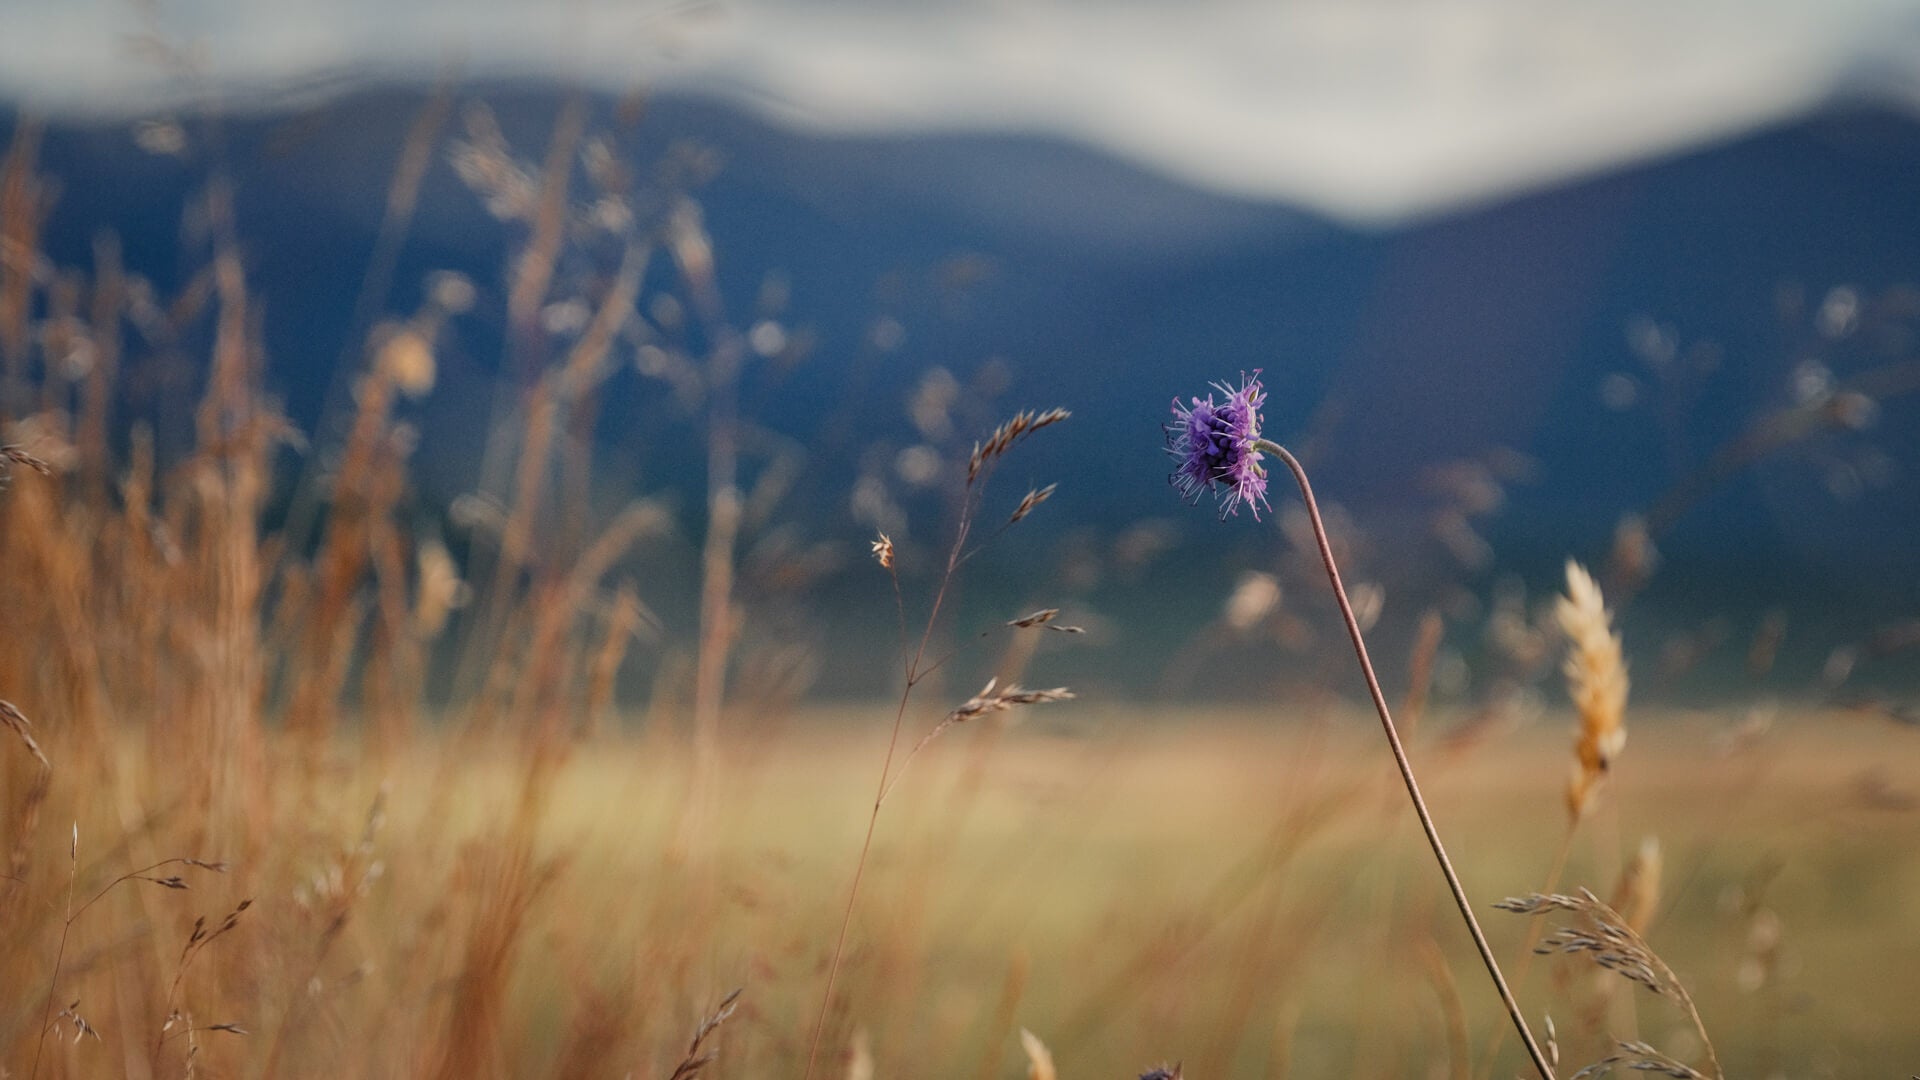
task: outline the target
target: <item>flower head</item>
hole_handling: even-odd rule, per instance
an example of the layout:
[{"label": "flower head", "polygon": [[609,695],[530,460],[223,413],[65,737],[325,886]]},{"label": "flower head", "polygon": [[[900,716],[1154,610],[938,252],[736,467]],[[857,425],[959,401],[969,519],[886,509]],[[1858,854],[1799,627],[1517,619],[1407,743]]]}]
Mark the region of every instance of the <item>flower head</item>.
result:
[{"label": "flower head", "polygon": [[1165,425],[1167,449],[1178,463],[1168,480],[1191,502],[1197,502],[1202,493],[1222,484],[1220,515],[1223,520],[1245,504],[1258,520],[1260,507],[1266,506],[1267,475],[1260,463],[1263,456],[1254,446],[1260,437],[1260,410],[1266,399],[1257,369],[1250,378],[1243,372],[1241,386],[1236,390],[1223,383],[1213,384],[1227,399],[1216,404],[1212,393],[1205,399],[1193,397],[1189,406],[1173,401],[1174,419]]}]

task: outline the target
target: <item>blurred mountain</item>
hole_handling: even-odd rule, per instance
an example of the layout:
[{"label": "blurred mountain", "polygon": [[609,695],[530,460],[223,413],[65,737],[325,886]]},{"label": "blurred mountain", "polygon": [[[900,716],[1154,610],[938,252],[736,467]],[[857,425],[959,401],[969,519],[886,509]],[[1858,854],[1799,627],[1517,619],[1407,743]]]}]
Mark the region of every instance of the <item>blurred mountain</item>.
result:
[{"label": "blurred mountain", "polygon": [[[1007,483],[1063,481],[1047,520],[1113,528],[1144,517],[1172,517],[1198,550],[1246,549],[1266,543],[1261,529],[1214,527],[1205,511],[1183,512],[1166,486],[1158,430],[1170,398],[1258,367],[1271,389],[1269,430],[1312,455],[1323,494],[1390,532],[1425,533],[1434,504],[1432,465],[1513,449],[1537,461],[1537,479],[1509,484],[1504,509],[1481,525],[1505,567],[1548,575],[1567,554],[1600,561],[1620,514],[1646,506],[1768,410],[1788,406],[1816,363],[1838,373],[1916,357],[1911,318],[1888,317],[1873,340],[1820,331],[1822,304],[1851,296],[1869,307],[1920,275],[1920,123],[1895,111],[1851,106],[1595,178],[1380,230],[1356,230],[1287,206],[1209,194],[1066,141],[990,133],[846,137],[798,133],[710,100],[650,98],[628,128],[620,101],[591,98],[595,124],[621,130],[626,155],[642,169],[690,141],[716,153],[722,166],[700,193],[732,310],[745,314],[770,274],[790,284],[790,322],[818,343],[803,364],[749,401],[769,427],[809,444],[821,529],[853,534],[841,510],[866,436],[910,440],[902,414],[911,387],[932,366],[967,375],[996,357],[1012,372],[1004,407],[1067,405],[1077,417]],[[295,113],[235,117],[220,124],[218,142],[189,121],[181,154],[149,152],[126,123],[50,122],[40,160],[60,186],[44,245],[56,264],[88,267],[101,229],[121,236],[129,265],[170,289],[197,266],[189,204],[216,159],[231,173],[251,281],[263,300],[271,381],[302,428],[325,435],[339,423],[324,416],[374,244],[395,162],[425,95],[393,88],[355,92]],[[1790,448],[1737,475],[1687,511],[1661,545],[1683,588],[1853,598],[1880,611],[1920,604],[1910,531],[1920,514],[1920,411],[1903,396],[1879,402],[1875,426]],[[500,362],[500,307],[513,230],[491,219],[437,154],[383,310],[410,312],[430,271],[456,269],[476,280],[484,298],[443,354],[440,388],[421,413],[423,497],[441,503],[469,487]],[[600,436],[644,487],[689,487],[692,448],[646,444],[670,410],[665,394],[633,381]],[[517,155],[537,161],[566,93],[543,85],[468,87],[459,99],[488,103]],[[902,340],[877,360],[864,344],[883,317]],[[1685,376],[1670,365],[1711,361],[1717,369]]]}]

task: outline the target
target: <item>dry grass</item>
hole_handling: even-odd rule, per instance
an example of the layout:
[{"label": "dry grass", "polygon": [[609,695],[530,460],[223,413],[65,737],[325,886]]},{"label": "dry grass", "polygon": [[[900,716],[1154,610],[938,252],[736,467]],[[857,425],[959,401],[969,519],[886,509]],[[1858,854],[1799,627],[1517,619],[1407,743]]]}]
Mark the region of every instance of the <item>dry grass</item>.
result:
[{"label": "dry grass", "polygon": [[[181,1012],[252,1032],[201,1043],[202,1067],[255,1072],[279,1042],[278,1075],[400,1075],[478,1002],[466,979],[493,979],[497,998],[485,1057],[507,1075],[558,1075],[564,1048],[599,1031],[595,1059],[665,1076],[685,1057],[690,1019],[729,979],[751,985],[742,1010],[719,1034],[710,1076],[797,1075],[850,853],[863,825],[845,792],[869,781],[877,711],[802,718],[795,727],[824,733],[726,749],[724,775],[770,748],[772,762],[716,809],[709,856],[723,892],[711,909],[685,903],[686,872],[665,861],[687,754],[647,742],[601,741],[558,771],[531,853],[549,875],[528,894],[484,857],[525,773],[513,741],[458,745],[422,737],[398,761],[381,828],[366,829],[377,778],[350,766],[308,805],[277,810],[283,836],[267,868],[241,868],[187,892],[155,890],[161,919],[144,930],[112,895],[79,923],[56,1010],[77,998],[102,1041],[50,1043],[43,1075],[84,1075],[156,1037],[179,950],[200,913],[212,921],[250,893],[248,918],[186,972]],[[974,1076],[1016,950],[1030,959],[1012,1023],[1043,1034],[1067,1075],[1133,1075],[1152,1060],[1210,1058],[1221,1076],[1343,1072],[1363,1039],[1387,1075],[1416,1075],[1448,1061],[1453,1029],[1417,941],[1455,939],[1407,821],[1354,787],[1388,780],[1356,713],[1268,732],[1220,727],[1219,718],[1130,713],[1080,704],[1070,726],[1000,741],[978,787],[964,794],[966,751],[930,756],[895,796],[835,1009],[846,1025],[869,1031],[875,1073]],[[1768,790],[1745,790],[1735,769],[1700,771],[1719,731],[1697,721],[1643,740],[1647,763],[1620,781],[1628,830],[1659,829],[1690,870],[1652,939],[1691,986],[1734,1075],[1752,1072],[1769,1026],[1782,1025],[1786,1065],[1829,1059],[1892,1067],[1920,1051],[1897,1003],[1920,993],[1910,966],[1874,962],[1888,942],[1915,941],[1920,925],[1901,898],[1920,886],[1916,823],[1861,801],[1855,784],[1897,736],[1831,715],[1805,715],[1775,731]],[[1555,837],[1556,741],[1545,725],[1519,741],[1433,771],[1428,794],[1464,837],[1462,874],[1483,891],[1526,877]],[[1743,981],[1745,927],[1724,905],[1758,865],[1777,858],[1794,866],[1772,884],[1769,902],[1792,927],[1782,1014]],[[1583,1017],[1590,985],[1577,980],[1528,999],[1562,1017]],[[1595,1061],[1607,1035],[1578,1021],[1561,1034],[1569,1062]],[[8,977],[45,981],[50,953],[13,949]],[[114,985],[153,978],[152,1025]],[[1640,1018],[1654,1044],[1683,1053],[1657,1007]],[[1494,1029],[1483,995],[1462,995],[1468,1032]],[[1599,845],[1571,860],[1574,881],[1605,873]],[[458,753],[462,768],[436,797],[436,759]],[[42,864],[28,878],[35,893],[65,885]],[[10,1027],[16,1074],[29,1024]],[[146,938],[167,951],[141,976]],[[1011,1075],[1019,1050],[1009,1043],[998,1074]],[[495,908],[522,904],[513,926]],[[1517,948],[1518,924],[1495,938]]]},{"label": "dry grass", "polygon": [[[388,270],[369,270],[351,420],[282,532],[264,526],[291,431],[263,389],[262,304],[250,291],[229,187],[216,167],[193,213],[209,225],[204,267],[174,296],[157,296],[103,233],[92,272],[44,268],[37,249],[51,180],[38,174],[38,127],[21,123],[0,172],[0,606],[9,616],[0,662],[0,1074],[31,1077],[798,1076],[818,1043],[830,1076],[1034,1076],[1138,1076],[1149,1062],[1184,1060],[1196,1076],[1505,1074],[1488,1000],[1455,984],[1466,957],[1364,720],[1315,693],[1223,717],[1104,700],[1027,713],[1073,694],[1016,685],[1042,641],[1081,641],[1053,606],[988,621],[1004,648],[995,681],[961,705],[910,696],[945,660],[947,586],[982,546],[975,519],[1008,528],[1043,510],[1056,488],[1036,485],[999,517],[981,517],[980,492],[998,462],[1066,411],[1023,412],[995,428],[983,402],[927,394],[958,503],[918,648],[903,640],[901,704],[782,713],[796,693],[751,690],[805,665],[753,637],[771,603],[757,578],[805,584],[817,563],[779,522],[785,463],[738,410],[741,379],[756,357],[720,300],[712,246],[684,183],[638,193],[578,104],[563,109],[539,164],[517,158],[487,112],[471,108],[451,162],[518,242],[503,278],[512,367],[460,559],[411,512],[409,401],[434,389],[440,335],[475,302],[473,284],[443,277],[414,311],[380,323]],[[1689,992],[1735,1074],[1884,1071],[1920,1058],[1906,1002],[1920,1000],[1920,827],[1911,779],[1882,765],[1913,753],[1911,728],[1809,707],[1756,730],[1716,716],[1636,716],[1636,767],[1616,774],[1627,686],[1619,639],[1596,586],[1580,572],[1562,609],[1580,733],[1574,829],[1555,814],[1564,752],[1540,726],[1493,738],[1482,716],[1429,698],[1446,629],[1437,614],[1422,622],[1407,693],[1423,739],[1411,746],[1477,895],[1535,882],[1546,851],[1574,883],[1617,882],[1614,905],[1548,887],[1539,903],[1589,918],[1588,936],[1546,940]],[[710,497],[690,524],[649,498],[596,504],[589,447],[602,387],[641,348],[700,428]],[[1571,1061],[1690,1070],[1693,1035],[1561,968],[1526,1003],[1564,1018],[1553,1043]],[[618,692],[622,667],[658,630],[632,555],[685,529],[700,532],[698,629],[667,646],[654,705],[638,717]],[[134,372],[191,358],[206,372],[189,446],[171,454],[121,414]],[[399,251],[451,99],[441,92],[413,126],[389,196],[378,261]],[[1275,576],[1250,575],[1215,632],[1301,631]],[[669,253],[678,307],[640,308],[653,252]],[[893,583],[926,541],[894,528],[872,550]],[[583,312],[576,338],[549,333],[542,313],[561,304]],[[1659,835],[1623,873],[1618,838]],[[898,761],[892,747],[908,723],[927,734]],[[1516,625],[1511,640],[1541,654],[1536,628]],[[95,362],[83,372],[60,361],[83,344]],[[1601,774],[1617,796],[1588,814]],[[899,787],[904,762],[945,735]]]},{"label": "dry grass", "polygon": [[1557,911],[1573,913],[1577,922],[1554,929],[1534,950],[1541,954],[1585,955],[1604,969],[1640,985],[1655,994],[1677,1002],[1695,1028],[1714,1077],[1722,1076],[1712,1045],[1693,1001],[1679,977],[1652,949],[1625,917],[1584,889],[1576,896],[1537,893],[1506,900],[1494,906],[1524,916]]}]

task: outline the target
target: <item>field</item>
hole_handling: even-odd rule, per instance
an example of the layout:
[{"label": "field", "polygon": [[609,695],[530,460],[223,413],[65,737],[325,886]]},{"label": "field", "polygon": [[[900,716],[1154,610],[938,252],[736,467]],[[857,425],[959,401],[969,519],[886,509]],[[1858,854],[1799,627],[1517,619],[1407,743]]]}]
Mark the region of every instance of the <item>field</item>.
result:
[{"label": "field", "polygon": [[[399,250],[425,169],[444,160],[510,234],[516,254],[494,284],[443,273],[422,284],[414,311],[373,319],[343,365],[338,426],[296,431],[269,392],[260,329],[272,308],[251,290],[232,193],[216,167],[187,216],[205,262],[170,296],[126,266],[108,228],[86,269],[52,267],[37,251],[46,205],[31,123],[19,127],[0,173],[0,414],[0,612],[0,1077],[248,1077],[1128,1077],[1177,1062],[1185,1077],[1507,1077],[1530,1069],[1418,828],[1325,589],[1312,531],[1274,462],[1269,569],[1220,566],[1222,608],[1172,657],[1158,696],[1042,685],[1074,618],[1075,564],[1150,579],[1179,569],[1152,521],[1073,547],[1042,580],[1069,595],[1021,619],[968,591],[975,557],[1048,505],[1054,485],[994,476],[1072,419],[1066,410],[1018,411],[941,369],[915,383],[910,442],[858,448],[881,468],[837,477],[830,502],[795,495],[810,466],[748,408],[779,399],[787,339],[777,301],[730,315],[686,161],[641,183],[577,105],[558,116],[541,164],[515,156],[483,107],[450,139],[445,94],[426,105],[388,192],[382,259]],[[1601,582],[1570,565],[1565,600],[1502,587],[1476,527],[1498,508],[1509,455],[1441,468],[1440,542],[1462,553],[1428,605],[1393,608],[1376,659],[1440,831],[1532,1028],[1564,1077],[1617,1051],[1678,1077],[1908,1075],[1920,1058],[1920,733],[1909,710],[1852,664],[1894,666],[1916,640],[1910,622],[1840,643],[1806,686],[1723,687],[1691,710],[1634,697],[1621,643],[1656,565],[1654,539],[1717,484],[1766,455],[1861,426],[1861,416],[1920,384],[1913,361],[1874,354],[1812,397],[1762,415],[1643,516],[1623,507]],[[478,491],[422,506],[416,403],[435,392],[447,326],[487,303],[501,353]],[[1265,510],[1256,375],[1181,408],[1169,439],[1187,487]],[[679,410],[663,438],[692,458],[701,498],[642,493],[596,460],[605,407],[638,384]],[[899,653],[831,640],[820,583],[834,573],[872,585],[871,640],[900,639]],[[907,695],[835,705],[808,693],[813,674],[837,661]],[[1399,570],[1343,512],[1326,547],[1351,569]],[[1786,616],[1763,620],[1744,659],[1755,681],[1772,672]],[[1354,576],[1359,622],[1381,618],[1382,586]],[[384,312],[391,264],[369,270],[364,311]],[[1493,905],[1537,892],[1556,910],[1528,917]],[[1190,691],[1225,667],[1218,700]],[[1881,330],[1913,314],[1881,302]]]},{"label": "field", "polygon": [[[803,1056],[889,716],[870,708],[805,717],[808,734],[727,745],[721,797],[695,851],[674,854],[689,770],[684,746],[639,737],[579,743],[552,776],[525,863],[502,858],[527,765],[516,745],[419,742],[380,766],[343,750],[318,762],[277,751],[271,789],[224,875],[184,870],[192,891],[125,885],[74,925],[59,993],[101,1036],[75,1041],[58,1025],[40,1067],[45,1075],[172,1074],[195,1043],[200,1075],[579,1075],[669,1075],[702,1009],[742,986],[740,1012],[717,1032],[713,1075],[788,1075]],[[1278,704],[1230,719],[1070,705],[1051,722],[961,732],[929,758],[882,822],[832,1018],[824,1075],[847,1076],[856,1044],[876,1075],[1004,1076],[1020,1074],[1019,1027],[1046,1039],[1064,1076],[1118,1076],[1180,1058],[1189,1076],[1475,1076],[1456,1040],[1484,1049],[1502,1022],[1364,713],[1301,716]],[[1611,893],[1625,852],[1657,836],[1666,865],[1648,938],[1690,986],[1730,1075],[1882,1075],[1920,1056],[1909,1004],[1920,999],[1919,835],[1910,776],[1888,763],[1911,753],[1911,735],[1851,716],[1807,710],[1741,742],[1722,716],[1680,715],[1649,721],[1568,865],[1566,881]],[[1553,722],[1465,749],[1423,741],[1415,756],[1469,888],[1485,903],[1539,887],[1561,834],[1562,730]],[[167,799],[123,800],[159,810],[129,834],[116,827],[113,801],[100,790],[42,808],[9,955],[11,1070],[26,1076],[68,860],[66,818],[79,821],[78,895],[89,896],[131,860],[208,850]],[[1567,1061],[1599,1057],[1598,1024],[1685,1051],[1692,1032],[1669,1003],[1579,960],[1537,964],[1519,993],[1554,1022]],[[246,897],[255,902],[190,965],[173,1001],[162,999],[196,917],[212,924]],[[1493,913],[1489,933],[1511,966],[1525,950],[1523,920]],[[247,1030],[169,1037],[158,1027],[169,1011]],[[1510,1038],[1496,1076],[1525,1068]]]}]

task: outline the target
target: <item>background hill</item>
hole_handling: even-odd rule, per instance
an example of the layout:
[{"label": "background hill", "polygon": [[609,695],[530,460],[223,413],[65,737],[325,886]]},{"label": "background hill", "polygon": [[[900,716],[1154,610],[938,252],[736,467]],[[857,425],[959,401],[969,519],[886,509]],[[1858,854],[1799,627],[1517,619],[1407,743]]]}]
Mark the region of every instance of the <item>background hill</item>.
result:
[{"label": "background hill", "polygon": [[[1462,582],[1485,595],[1497,569],[1547,583],[1567,555],[1601,561],[1622,514],[1646,511],[1763,416],[1862,370],[1914,364],[1911,282],[1920,281],[1920,124],[1893,110],[1851,106],[1577,182],[1380,227],[1349,226],[1297,207],[1207,192],[1064,139],[986,134],[838,136],[792,131],[712,100],[591,98],[597,121],[622,134],[621,155],[640,170],[701,147],[702,200],[731,310],[747,312],[770,279],[791,294],[782,325],[808,346],[747,394],[762,423],[806,448],[797,515],[850,551],[873,526],[847,510],[875,443],[914,444],[906,407],[931,370],[1002,384],[1004,407],[1062,404],[1077,415],[1035,472],[1062,481],[1056,518],[1035,518],[1033,552],[1074,544],[1052,521],[1115,532],[1149,519],[1178,545],[1152,579],[1102,593],[1100,603],[1168,620],[1121,646],[1123,656],[1163,655],[1216,608],[1220,587],[1182,574],[1219,556],[1252,568],[1270,562],[1271,532],[1248,523],[1220,530],[1173,499],[1157,434],[1169,398],[1252,368],[1266,373],[1270,429],[1313,456],[1322,487],[1366,528],[1397,626]],[[206,125],[52,118],[40,162],[59,183],[44,250],[58,264],[87,266],[101,229],[121,236],[128,266],[173,290],[197,235],[184,209],[218,163],[232,176],[250,280],[264,301],[270,384],[317,446],[302,467],[322,467],[342,432],[344,389],[368,315],[411,311],[432,272],[457,270],[499,300],[511,238],[436,151],[384,300],[354,323],[394,167],[426,91],[363,89],[295,110],[245,113]],[[1823,632],[1798,639],[1816,664],[1827,642],[1909,613],[1920,600],[1909,525],[1920,518],[1920,432],[1909,373],[1852,429],[1817,433],[1712,483],[1658,539],[1665,566],[1646,595],[1681,626],[1695,607],[1745,619],[1783,605]],[[418,409],[417,513],[430,520],[479,483],[483,441],[503,386],[500,304],[481,303],[442,343],[440,389]],[[601,477],[694,500],[702,479],[697,441],[674,437],[676,406],[661,384],[637,378],[609,383]],[[1472,522],[1495,558],[1464,566],[1434,522],[1455,500],[1436,464],[1498,464],[1504,505]],[[515,153],[534,160],[569,91],[534,83],[463,86],[457,101],[489,107]],[[123,403],[158,420],[163,448],[190,438],[190,378]],[[982,569],[985,595],[1022,594],[1050,555]],[[857,579],[843,599],[855,624],[872,584]]]}]

